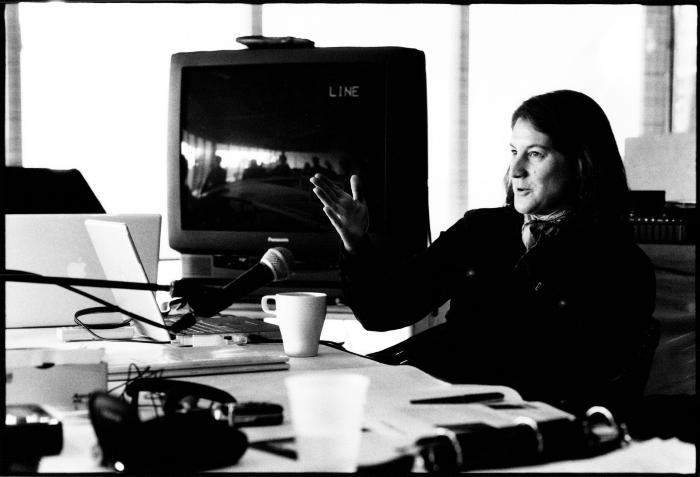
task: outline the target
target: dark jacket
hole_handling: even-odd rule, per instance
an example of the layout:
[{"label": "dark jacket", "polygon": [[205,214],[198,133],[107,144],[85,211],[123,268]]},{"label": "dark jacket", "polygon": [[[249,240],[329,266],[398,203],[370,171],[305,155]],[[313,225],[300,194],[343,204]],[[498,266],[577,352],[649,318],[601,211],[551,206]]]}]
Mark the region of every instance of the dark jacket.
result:
[{"label": "dark jacket", "polygon": [[365,243],[359,254],[343,254],[342,269],[345,297],[360,322],[368,330],[389,330],[415,323],[450,299],[450,304],[445,323],[409,339],[394,349],[400,351],[397,362],[412,364],[433,375],[451,382],[501,384],[514,387],[528,400],[543,400],[574,412],[593,404],[618,408],[641,396],[650,360],[649,350],[645,346],[649,330],[654,328],[655,276],[649,260],[626,233],[590,228],[570,220],[553,239],[538,244],[527,253],[521,239],[522,216],[511,208],[470,210],[422,254],[403,264],[388,266],[382,259],[382,252]]}]

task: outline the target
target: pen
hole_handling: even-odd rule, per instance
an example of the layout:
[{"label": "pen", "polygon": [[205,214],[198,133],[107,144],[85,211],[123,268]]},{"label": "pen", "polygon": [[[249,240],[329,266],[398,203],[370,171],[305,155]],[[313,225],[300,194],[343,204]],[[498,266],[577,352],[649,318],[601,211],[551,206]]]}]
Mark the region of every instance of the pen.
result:
[{"label": "pen", "polygon": [[432,398],[411,400],[410,404],[461,404],[474,403],[495,400],[500,400],[504,398],[504,394],[500,392],[486,392],[484,393],[475,393],[462,395]]}]

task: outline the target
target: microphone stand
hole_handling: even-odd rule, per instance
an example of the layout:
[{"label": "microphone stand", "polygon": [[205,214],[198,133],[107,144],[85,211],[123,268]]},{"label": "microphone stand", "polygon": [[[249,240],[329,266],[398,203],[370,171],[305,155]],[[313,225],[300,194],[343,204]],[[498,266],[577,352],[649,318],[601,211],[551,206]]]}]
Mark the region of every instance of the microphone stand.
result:
[{"label": "microphone stand", "polygon": [[4,273],[0,274],[0,281],[52,284],[60,286],[82,286],[104,288],[113,288],[137,290],[158,291],[171,291],[171,285],[162,285],[150,283],[145,283],[82,278],[45,276],[28,273]]}]

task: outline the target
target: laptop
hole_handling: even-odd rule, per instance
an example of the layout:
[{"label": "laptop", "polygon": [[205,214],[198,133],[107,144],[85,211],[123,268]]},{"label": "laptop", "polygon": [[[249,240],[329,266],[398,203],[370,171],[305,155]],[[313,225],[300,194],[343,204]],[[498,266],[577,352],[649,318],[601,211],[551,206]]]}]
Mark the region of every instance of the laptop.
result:
[{"label": "laptop", "polygon": [[[161,216],[157,214],[7,214],[5,218],[6,268],[31,272],[47,276],[102,279],[106,278],[85,226],[85,219],[96,219],[126,223],[132,232],[135,245],[142,260],[144,271],[150,280],[155,281],[157,277],[161,227]],[[85,308],[98,306],[97,302],[55,285],[12,282],[6,282],[6,328],[74,326],[74,312]],[[78,287],[111,303],[115,298],[109,288]],[[97,315],[91,322],[107,323],[120,321],[121,317],[116,314]]]},{"label": "laptop", "polygon": [[[138,253],[128,225],[124,223],[87,219],[85,225],[108,280],[148,283],[150,280]],[[198,318],[196,325],[175,334],[174,342],[181,345],[190,345],[193,335],[217,335],[230,340],[235,334],[256,335],[269,338],[279,338],[279,328],[261,319],[232,315]],[[153,292],[141,290],[115,289],[112,292],[117,306],[162,325],[171,324],[163,315]],[[166,329],[136,320],[134,324],[139,333],[156,341],[165,342],[171,341],[170,333]]]}]

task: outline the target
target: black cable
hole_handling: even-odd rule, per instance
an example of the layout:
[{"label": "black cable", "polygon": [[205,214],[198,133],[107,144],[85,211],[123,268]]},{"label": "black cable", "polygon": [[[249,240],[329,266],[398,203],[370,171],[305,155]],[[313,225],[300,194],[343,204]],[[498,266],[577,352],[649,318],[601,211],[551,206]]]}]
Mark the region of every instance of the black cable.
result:
[{"label": "black cable", "polygon": [[[170,332],[170,328],[166,326],[131,312],[115,305],[108,304],[103,307],[94,307],[76,311],[74,315],[74,321],[95,337],[101,340],[107,341],[152,344],[169,344],[169,341],[159,341],[146,336],[146,339],[140,340],[129,338],[106,338],[95,333],[91,328],[98,329],[113,329],[128,325],[132,320],[136,320],[162,328]],[[104,313],[106,312],[118,312],[126,315],[131,318],[116,324],[102,324],[88,325],[82,322],[79,317],[84,315],[98,313]],[[84,296],[104,302],[104,301],[85,292]],[[63,287],[74,291],[71,287]]]},{"label": "black cable", "polygon": [[0,274],[0,280],[5,281],[39,283],[52,284],[60,286],[82,286],[102,288],[112,288],[155,291],[170,291],[171,285],[161,285],[153,283],[145,283],[96,279],[67,277],[47,276],[21,270],[5,269]]},{"label": "black cable", "polygon": [[[163,378],[163,369],[151,370],[151,366],[147,366],[143,369],[139,368],[139,366],[134,363],[130,363],[127,372],[127,377],[123,382],[113,387],[106,392],[110,395],[119,388],[124,387],[120,395],[120,398],[125,399],[126,387],[132,382],[142,378]],[[135,376],[131,375],[135,372]]]},{"label": "black cable", "polygon": [[94,329],[115,329],[126,325],[132,321],[131,319],[115,324],[99,324],[89,325],[82,322],[78,317],[80,312],[89,311],[93,313],[100,312],[117,312],[120,310],[117,306],[116,309],[110,309],[110,307],[97,307],[80,310],[74,315],[74,321],[94,337],[104,341],[123,342],[153,344],[168,344],[170,341],[158,341],[146,336],[145,339],[141,340],[130,338],[109,338],[99,335],[92,330]]},{"label": "black cable", "polygon": [[[171,328],[165,325],[158,323],[134,313],[95,297],[88,293],[82,292],[80,294],[88,298],[93,298],[106,305],[103,307],[96,307],[79,310],[74,314],[74,319],[78,321],[79,317],[87,314],[91,314],[107,312],[119,312],[135,320],[160,328],[171,331]],[[87,325],[97,329],[103,329],[116,328],[127,324],[132,320],[127,320],[117,326],[101,325]],[[68,290],[73,290],[69,286]]]},{"label": "black cable", "polygon": [[90,314],[102,313],[119,312],[119,308],[115,306],[101,306],[99,307],[94,307],[82,309],[75,312],[74,317],[75,322],[84,327],[89,327],[93,329],[114,329],[129,325],[133,321],[132,317],[119,323],[100,323],[85,325],[78,317]]}]

